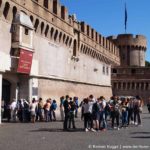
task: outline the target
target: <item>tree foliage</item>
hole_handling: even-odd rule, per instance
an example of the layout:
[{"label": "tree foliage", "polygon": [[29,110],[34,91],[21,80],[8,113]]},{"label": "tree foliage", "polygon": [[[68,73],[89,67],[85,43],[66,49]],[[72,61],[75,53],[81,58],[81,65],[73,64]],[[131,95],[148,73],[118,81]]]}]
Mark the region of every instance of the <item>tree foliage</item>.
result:
[{"label": "tree foliage", "polygon": [[146,67],[150,67],[150,62],[149,61],[145,61],[145,65]]}]

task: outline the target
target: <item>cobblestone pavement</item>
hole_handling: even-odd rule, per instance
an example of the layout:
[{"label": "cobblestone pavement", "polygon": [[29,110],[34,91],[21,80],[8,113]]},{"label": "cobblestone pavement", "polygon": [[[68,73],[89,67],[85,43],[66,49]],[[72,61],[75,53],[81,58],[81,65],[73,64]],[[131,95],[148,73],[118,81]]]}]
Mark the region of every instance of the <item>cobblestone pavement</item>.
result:
[{"label": "cobblestone pavement", "polygon": [[83,122],[79,119],[76,120],[76,125],[77,129],[75,131],[71,130],[70,132],[64,132],[62,129],[63,122],[54,122],[44,123],[46,122],[31,124],[33,123],[3,123],[0,127],[0,150],[71,150],[102,149],[100,150],[109,149],[117,149],[144,150],[142,149],[150,150],[150,113],[149,115],[146,109],[145,109],[142,115],[142,122],[143,126],[133,127],[129,127],[125,129],[124,128],[118,131],[114,130],[108,129],[108,131],[102,132],[84,132],[83,127]]}]

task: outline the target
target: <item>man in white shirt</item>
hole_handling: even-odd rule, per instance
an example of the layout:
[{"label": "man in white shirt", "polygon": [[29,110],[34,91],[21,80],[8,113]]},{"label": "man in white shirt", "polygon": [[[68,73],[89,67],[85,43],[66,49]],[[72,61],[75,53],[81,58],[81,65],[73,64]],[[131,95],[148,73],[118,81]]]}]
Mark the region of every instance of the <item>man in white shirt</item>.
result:
[{"label": "man in white shirt", "polygon": [[11,118],[13,122],[16,122],[17,110],[17,103],[15,99],[13,99],[13,101],[10,106],[11,112]]}]

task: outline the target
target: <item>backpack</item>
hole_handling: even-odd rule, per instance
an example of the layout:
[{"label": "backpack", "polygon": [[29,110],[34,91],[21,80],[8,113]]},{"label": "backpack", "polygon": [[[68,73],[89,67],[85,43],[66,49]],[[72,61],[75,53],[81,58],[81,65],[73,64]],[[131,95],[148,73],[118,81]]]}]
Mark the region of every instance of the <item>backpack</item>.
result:
[{"label": "backpack", "polygon": [[97,113],[99,110],[98,104],[96,103],[94,103],[93,106],[92,111],[93,113]]}]

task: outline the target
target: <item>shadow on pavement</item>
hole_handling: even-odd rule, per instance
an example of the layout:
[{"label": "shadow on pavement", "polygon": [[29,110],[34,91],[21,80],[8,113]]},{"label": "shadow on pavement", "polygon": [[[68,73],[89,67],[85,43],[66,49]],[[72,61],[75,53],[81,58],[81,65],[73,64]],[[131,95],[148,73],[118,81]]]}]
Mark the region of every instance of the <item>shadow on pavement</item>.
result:
[{"label": "shadow on pavement", "polygon": [[135,137],[130,137],[133,138],[138,138],[145,139],[149,139],[150,137],[150,136],[139,136]]},{"label": "shadow on pavement", "polygon": [[132,132],[129,134],[150,134],[150,132]]},{"label": "shadow on pavement", "polygon": [[144,117],[141,119],[150,119],[150,117]]},{"label": "shadow on pavement", "polygon": [[68,130],[58,129],[55,128],[55,129],[50,128],[52,129],[48,128],[41,128],[37,130],[30,130],[30,132],[84,132],[84,129],[83,128],[71,129]]}]

